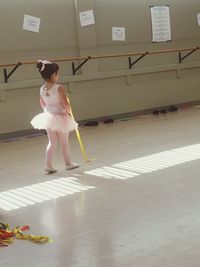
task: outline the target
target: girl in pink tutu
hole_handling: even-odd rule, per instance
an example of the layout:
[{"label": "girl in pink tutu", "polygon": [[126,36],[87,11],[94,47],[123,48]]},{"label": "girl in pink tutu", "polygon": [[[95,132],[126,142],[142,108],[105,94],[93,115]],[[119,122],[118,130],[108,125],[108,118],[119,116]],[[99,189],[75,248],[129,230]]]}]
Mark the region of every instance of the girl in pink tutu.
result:
[{"label": "girl in pink tutu", "polygon": [[42,77],[45,81],[44,85],[40,89],[40,104],[44,111],[33,118],[31,122],[34,128],[39,129],[46,129],[49,141],[46,151],[46,163],[45,172],[51,173],[58,171],[52,167],[52,159],[57,145],[57,141],[60,140],[63,155],[67,171],[68,170],[73,169],[79,166],[77,163],[73,163],[70,158],[70,152],[68,138],[70,131],[74,131],[79,125],[74,121],[70,115],[70,106],[66,96],[65,97],[64,88],[62,85],[56,83],[59,78],[59,66],[55,63],[50,62],[45,60],[46,61],[38,61],[37,66]]}]

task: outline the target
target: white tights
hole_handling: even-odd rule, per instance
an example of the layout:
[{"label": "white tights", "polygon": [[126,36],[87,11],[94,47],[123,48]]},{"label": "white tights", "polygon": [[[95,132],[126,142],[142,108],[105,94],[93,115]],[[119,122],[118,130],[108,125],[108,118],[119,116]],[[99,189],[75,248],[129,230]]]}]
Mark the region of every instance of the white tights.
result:
[{"label": "white tights", "polygon": [[53,131],[49,129],[47,131],[49,142],[47,146],[46,153],[46,166],[48,167],[52,167],[52,162],[53,156],[57,146],[57,142],[59,138],[59,140],[61,145],[63,156],[65,163],[65,165],[69,165],[71,164],[70,157],[70,151],[68,139],[69,134],[67,133]]}]

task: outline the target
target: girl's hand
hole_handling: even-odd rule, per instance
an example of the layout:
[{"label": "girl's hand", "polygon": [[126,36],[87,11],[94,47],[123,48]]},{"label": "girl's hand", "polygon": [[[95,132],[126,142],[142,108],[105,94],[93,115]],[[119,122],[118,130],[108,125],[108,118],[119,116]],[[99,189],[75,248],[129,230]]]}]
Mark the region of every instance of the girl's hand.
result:
[{"label": "girl's hand", "polygon": [[40,96],[40,104],[41,108],[45,111],[46,104],[43,98]]},{"label": "girl's hand", "polygon": [[66,111],[68,113],[70,113],[70,105],[67,99],[67,96],[65,95],[64,88],[61,84],[60,87],[59,86],[58,91],[60,102],[63,107]]}]

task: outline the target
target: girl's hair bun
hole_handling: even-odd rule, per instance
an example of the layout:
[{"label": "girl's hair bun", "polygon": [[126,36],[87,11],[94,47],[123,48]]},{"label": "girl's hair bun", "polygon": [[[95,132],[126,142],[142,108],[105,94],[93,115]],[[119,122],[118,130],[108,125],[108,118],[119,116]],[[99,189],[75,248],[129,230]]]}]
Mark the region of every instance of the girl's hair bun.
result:
[{"label": "girl's hair bun", "polygon": [[48,80],[50,79],[53,74],[58,72],[59,70],[59,66],[55,63],[45,60],[38,60],[37,64],[36,65],[37,69],[38,68],[41,75],[43,79],[47,81]]},{"label": "girl's hair bun", "polygon": [[43,65],[41,61],[38,61],[36,65],[36,66],[39,70],[40,71]]}]

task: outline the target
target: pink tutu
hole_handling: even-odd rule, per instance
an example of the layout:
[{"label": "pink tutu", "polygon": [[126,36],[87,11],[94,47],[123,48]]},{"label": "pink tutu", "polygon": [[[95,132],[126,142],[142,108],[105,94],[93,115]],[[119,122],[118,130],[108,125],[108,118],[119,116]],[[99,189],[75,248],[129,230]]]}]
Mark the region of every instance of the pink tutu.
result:
[{"label": "pink tutu", "polygon": [[45,113],[41,113],[35,116],[31,121],[32,126],[36,129],[46,129],[44,130],[51,129],[52,131],[56,131],[67,132],[73,131],[78,128],[78,125],[69,114],[63,113],[65,114],[52,114],[48,112],[43,112]]}]

